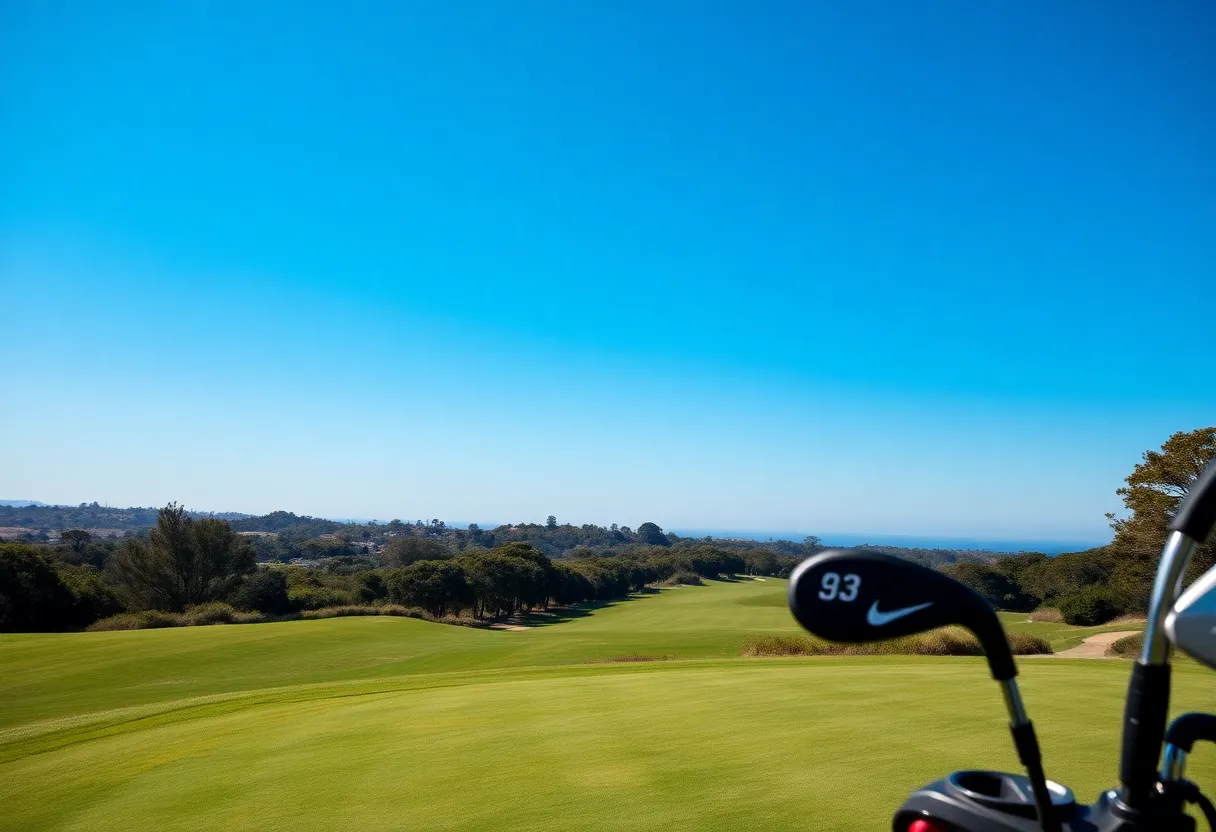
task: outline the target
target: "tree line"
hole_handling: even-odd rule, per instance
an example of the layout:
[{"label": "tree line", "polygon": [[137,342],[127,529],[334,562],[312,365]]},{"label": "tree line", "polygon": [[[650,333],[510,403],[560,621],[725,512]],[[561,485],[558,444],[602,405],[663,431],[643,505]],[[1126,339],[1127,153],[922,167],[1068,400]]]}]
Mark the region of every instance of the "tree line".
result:
[{"label": "tree line", "polygon": [[[153,528],[121,540],[99,540],[83,529],[66,529],[56,545],[0,542],[0,631],[77,629],[124,611],[155,610],[178,612],[207,603],[230,603],[235,609],[277,615],[329,607],[394,603],[422,609],[435,618],[461,614],[480,621],[556,605],[619,598],[648,585],[665,581],[684,583],[740,573],[785,577],[801,559],[825,548],[817,540],[757,542],[680,538],[649,522],[637,527],[562,526],[551,516],[545,524],[515,524],[486,532],[474,526],[455,534],[439,520],[373,526],[383,545],[375,552],[352,536],[348,527],[300,543],[276,534],[241,534],[232,521],[170,505],[157,511]],[[1146,452],[1118,493],[1127,509],[1123,516],[1108,515],[1116,536],[1110,546],[1051,557],[1036,553],[980,558],[974,553],[880,548],[946,569],[1004,610],[1058,607],[1068,623],[1097,624],[1121,614],[1143,612],[1170,518],[1204,466],[1216,455],[1216,427],[1171,435],[1159,450]],[[267,545],[316,555],[322,567],[257,566]],[[1208,543],[1196,551],[1187,581],[1216,564],[1216,544]],[[267,516],[267,523],[282,530],[311,525],[315,519],[282,513]]]},{"label": "tree line", "polygon": [[787,573],[797,560],[760,553],[749,558],[705,544],[675,546],[635,544],[626,551],[555,560],[528,543],[512,542],[491,548],[454,552],[432,540],[401,536],[390,554],[388,567],[364,557],[333,557],[324,568],[257,565],[255,545],[226,521],[211,517],[197,518],[175,503],[158,511],[156,525],[144,537],[97,542],[83,529],[64,532],[57,547],[0,542],[0,631],[43,631],[81,629],[102,618],[130,611],[184,612],[203,604],[225,603],[237,610],[279,615],[331,607],[393,603],[420,609],[436,619],[460,614],[481,622],[559,605],[619,598],[661,581],[691,582],[749,571],[765,574]]}]

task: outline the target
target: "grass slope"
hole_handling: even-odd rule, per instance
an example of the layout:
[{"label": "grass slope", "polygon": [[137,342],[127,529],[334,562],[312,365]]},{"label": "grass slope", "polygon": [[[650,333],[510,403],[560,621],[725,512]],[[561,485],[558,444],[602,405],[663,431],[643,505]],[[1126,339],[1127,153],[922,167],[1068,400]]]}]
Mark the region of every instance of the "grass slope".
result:
[{"label": "grass slope", "polygon": [[[0,637],[0,828],[7,830],[265,829],[269,830],[702,829],[881,829],[907,792],[950,769],[977,766],[1017,770],[998,693],[979,659],[906,657],[764,660],[736,658],[747,634],[797,631],[783,605],[783,581],[714,584],[647,595],[525,632],[476,631],[405,619],[367,618],[134,632]],[[1049,773],[1089,800],[1115,780],[1120,718],[1128,668],[1125,662],[1033,659],[1021,661],[1026,698],[1041,734]],[[1174,711],[1216,707],[1210,677],[1195,667],[1178,668]],[[1216,754],[1200,748],[1189,771],[1199,783],[1216,788]],[[685,661],[616,664],[594,660],[629,655],[675,656]]]}]

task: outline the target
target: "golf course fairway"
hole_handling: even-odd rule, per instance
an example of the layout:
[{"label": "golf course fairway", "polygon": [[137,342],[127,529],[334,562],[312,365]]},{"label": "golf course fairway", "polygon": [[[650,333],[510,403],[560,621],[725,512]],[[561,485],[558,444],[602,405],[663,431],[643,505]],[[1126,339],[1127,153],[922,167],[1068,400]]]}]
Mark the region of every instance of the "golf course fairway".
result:
[{"label": "golf course fairway", "polygon": [[[978,767],[1017,770],[1000,696],[981,659],[945,657],[738,658],[746,635],[798,631],[784,606],[783,580],[724,582],[644,594],[624,602],[576,611],[525,631],[475,630],[387,616],[125,632],[0,636],[0,830],[496,830],[501,829],[824,830],[883,829],[907,792],[955,768]],[[1121,715],[1130,665],[1122,660],[1021,659],[1023,694],[1041,737],[1048,774],[1088,801],[1116,782]],[[1190,662],[1177,666],[1172,713],[1216,707],[1216,677]],[[1216,786],[1216,752],[1198,748],[1188,774],[1208,791]],[[1048,625],[1061,643],[1075,643],[1087,632]],[[1005,616],[1010,629],[1037,626]]]}]

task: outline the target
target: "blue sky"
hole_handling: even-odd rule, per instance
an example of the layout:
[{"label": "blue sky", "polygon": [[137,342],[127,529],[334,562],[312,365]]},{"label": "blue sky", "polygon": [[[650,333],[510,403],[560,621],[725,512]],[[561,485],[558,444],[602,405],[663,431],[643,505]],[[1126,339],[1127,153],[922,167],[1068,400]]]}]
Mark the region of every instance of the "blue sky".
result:
[{"label": "blue sky", "polygon": [[1216,290],[1216,8],[1200,3],[346,3],[7,3],[0,4],[0,293],[3,299],[0,497],[152,505],[174,500],[205,509],[492,521],[657,522],[666,527],[1102,541],[1115,490],[1145,449],[1216,418],[1216,368],[1209,321]]}]

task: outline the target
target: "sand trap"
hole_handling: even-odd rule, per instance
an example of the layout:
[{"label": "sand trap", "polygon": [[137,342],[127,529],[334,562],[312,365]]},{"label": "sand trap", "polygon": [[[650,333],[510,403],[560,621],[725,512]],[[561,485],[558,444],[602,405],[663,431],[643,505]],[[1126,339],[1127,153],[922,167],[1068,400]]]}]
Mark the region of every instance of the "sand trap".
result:
[{"label": "sand trap", "polygon": [[487,628],[491,629],[511,631],[526,631],[531,628],[524,626],[510,624],[496,623],[491,625]]},{"label": "sand trap", "polygon": [[1052,654],[1056,657],[1069,658],[1121,658],[1116,656],[1107,656],[1106,652],[1110,645],[1124,637],[1135,635],[1142,631],[1122,631],[1101,633],[1088,637],[1078,646]]}]

